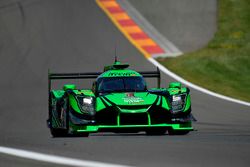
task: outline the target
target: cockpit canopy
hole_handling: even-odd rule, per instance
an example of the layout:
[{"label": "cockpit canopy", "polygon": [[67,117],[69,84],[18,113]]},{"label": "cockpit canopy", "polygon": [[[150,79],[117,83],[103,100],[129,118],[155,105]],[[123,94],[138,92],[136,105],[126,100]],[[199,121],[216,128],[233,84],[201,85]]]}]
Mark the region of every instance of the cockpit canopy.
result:
[{"label": "cockpit canopy", "polygon": [[120,92],[139,92],[146,91],[146,84],[142,76],[135,76],[133,77],[107,77],[99,78],[97,81],[97,88],[99,93],[103,93]]}]

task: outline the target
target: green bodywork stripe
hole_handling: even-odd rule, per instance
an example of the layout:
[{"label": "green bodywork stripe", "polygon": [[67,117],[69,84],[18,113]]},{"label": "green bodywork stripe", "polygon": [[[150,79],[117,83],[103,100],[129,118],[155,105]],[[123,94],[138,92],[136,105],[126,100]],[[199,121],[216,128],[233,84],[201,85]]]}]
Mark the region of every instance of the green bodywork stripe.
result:
[{"label": "green bodywork stripe", "polygon": [[74,130],[78,132],[98,132],[99,129],[106,128],[114,129],[131,128],[145,128],[162,127],[171,127],[175,130],[188,130],[192,131],[193,129],[192,125],[191,127],[191,122],[187,122],[189,123],[177,124],[164,124],[146,125],[114,125],[96,125],[92,125],[76,127],[75,128]]},{"label": "green bodywork stripe", "polygon": [[54,96],[56,99],[60,98],[64,95],[65,91],[61,90],[53,90],[51,91]]},{"label": "green bodywork stripe", "polygon": [[104,105],[104,103],[100,97],[99,97],[97,98],[96,99],[96,111],[99,111],[107,107]]},{"label": "green bodywork stripe", "polygon": [[148,109],[152,106],[146,107],[148,108],[136,109],[123,109],[117,106],[116,106],[119,110],[121,113],[144,113],[148,111]]},{"label": "green bodywork stripe", "polygon": [[148,125],[151,125],[151,118],[149,113],[147,112],[148,121]]},{"label": "green bodywork stripe", "polygon": [[120,126],[120,111],[117,115],[117,125]]},{"label": "green bodywork stripe", "polygon": [[184,107],[184,112],[188,111],[191,106],[191,101],[190,94],[188,94],[186,100],[185,109]]},{"label": "green bodywork stripe", "polygon": [[104,98],[100,96],[101,97],[97,97],[96,100],[96,110],[97,112],[107,107],[113,106],[111,104],[107,102]]},{"label": "green bodywork stripe", "polygon": [[162,107],[166,109],[166,110],[170,110],[170,107],[165,96],[164,98],[163,96],[162,101]]},{"label": "green bodywork stripe", "polygon": [[[161,102],[162,98],[162,96],[157,96],[157,101],[156,105],[159,106]],[[160,97],[160,98],[159,99],[159,97]]]},{"label": "green bodywork stripe", "polygon": [[81,110],[80,110],[78,102],[76,98],[76,97],[71,94],[69,94],[69,102],[71,106],[74,110],[75,111],[80,114],[82,114]]}]

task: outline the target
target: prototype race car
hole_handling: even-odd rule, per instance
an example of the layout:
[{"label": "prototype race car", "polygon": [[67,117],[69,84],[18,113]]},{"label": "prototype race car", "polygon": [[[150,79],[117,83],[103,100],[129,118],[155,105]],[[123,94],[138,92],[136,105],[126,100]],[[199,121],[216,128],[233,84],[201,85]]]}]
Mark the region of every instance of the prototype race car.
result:
[{"label": "prototype race car", "polygon": [[[177,134],[182,135],[186,134],[193,130],[192,124],[191,103],[189,89],[181,86],[180,82],[171,82],[168,88],[160,88],[160,71],[150,71],[138,72],[128,69],[129,64],[122,64],[116,60],[113,65],[104,67],[104,72],[76,73],[48,73],[49,113],[47,123],[53,137],[57,137],[61,136],[74,135],[88,136],[89,134],[94,132],[135,133],[143,131],[148,135],[164,135],[168,130],[168,134],[173,135]],[[92,89],[77,89],[75,85],[71,84],[64,85],[62,90],[51,90],[51,81],[60,79],[96,79],[93,83]],[[158,78],[158,88],[148,89],[144,78]]]}]

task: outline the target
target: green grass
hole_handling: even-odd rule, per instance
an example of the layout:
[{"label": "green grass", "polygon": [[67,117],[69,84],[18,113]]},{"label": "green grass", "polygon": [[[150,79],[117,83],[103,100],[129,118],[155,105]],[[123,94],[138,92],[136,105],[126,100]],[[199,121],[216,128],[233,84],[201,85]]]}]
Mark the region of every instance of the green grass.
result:
[{"label": "green grass", "polygon": [[218,0],[218,29],[212,41],[204,48],[195,52],[185,54],[182,56],[175,58],[158,59],[158,61],[167,67],[167,68],[181,76],[187,80],[210,90],[235,98],[247,101],[250,101],[250,0]]}]

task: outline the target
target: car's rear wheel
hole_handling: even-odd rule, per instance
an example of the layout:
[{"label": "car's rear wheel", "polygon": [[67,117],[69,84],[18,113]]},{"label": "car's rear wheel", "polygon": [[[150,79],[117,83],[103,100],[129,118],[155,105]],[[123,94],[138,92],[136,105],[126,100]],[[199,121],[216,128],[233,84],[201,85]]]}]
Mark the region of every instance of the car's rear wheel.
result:
[{"label": "car's rear wheel", "polygon": [[154,128],[146,130],[146,134],[151,136],[156,135],[164,135],[166,133],[167,129],[163,128]]}]

